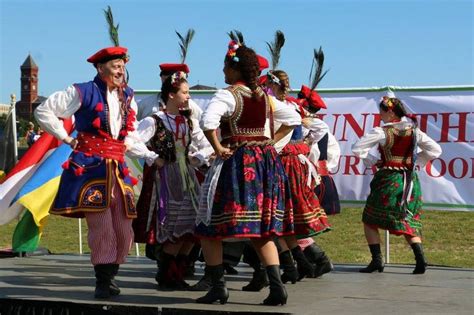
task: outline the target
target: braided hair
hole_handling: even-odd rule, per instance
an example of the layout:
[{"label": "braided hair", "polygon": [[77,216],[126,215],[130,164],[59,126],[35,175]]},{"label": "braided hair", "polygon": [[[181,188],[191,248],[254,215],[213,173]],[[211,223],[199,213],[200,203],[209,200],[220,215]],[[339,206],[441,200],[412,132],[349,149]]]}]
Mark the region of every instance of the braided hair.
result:
[{"label": "braided hair", "polygon": [[258,81],[259,68],[258,59],[256,54],[254,50],[245,46],[246,45],[242,45],[237,48],[236,53],[237,58],[226,55],[225,59],[225,63],[231,68],[239,71],[245,84],[249,87],[252,92],[254,98],[259,98],[258,94],[257,92],[259,88]]}]

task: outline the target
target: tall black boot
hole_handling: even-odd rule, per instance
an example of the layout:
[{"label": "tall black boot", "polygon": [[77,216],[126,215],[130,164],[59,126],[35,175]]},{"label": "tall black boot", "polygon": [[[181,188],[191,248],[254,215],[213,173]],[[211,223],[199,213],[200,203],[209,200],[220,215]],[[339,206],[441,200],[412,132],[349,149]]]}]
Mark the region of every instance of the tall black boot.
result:
[{"label": "tall black boot", "polygon": [[184,279],[185,274],[187,265],[187,256],[182,254],[178,254],[176,257],[176,265],[177,267],[175,277],[176,289],[183,290],[189,289],[189,285]]},{"label": "tall black boot", "polygon": [[115,280],[115,276],[118,274],[119,266],[121,265],[117,264],[111,264],[111,278],[109,290],[111,295],[116,296],[114,295],[119,295],[121,291],[117,284]]},{"label": "tall black boot", "polygon": [[287,293],[285,288],[280,277],[280,269],[278,265],[272,265],[266,267],[266,271],[268,276],[269,281],[270,293],[269,295],[263,302],[264,305],[270,305],[274,306],[279,305],[285,305],[287,301]]},{"label": "tall black boot", "polygon": [[326,273],[331,272],[334,268],[331,262],[325,253],[317,244],[314,243],[309,246],[305,248],[304,253],[306,257],[311,263],[315,265],[314,274],[314,278],[317,278],[321,276]]},{"label": "tall black boot", "polygon": [[250,283],[243,287],[242,290],[245,291],[257,292],[269,285],[267,274],[265,269],[263,268],[257,253],[253,247],[246,243],[243,250],[243,261],[251,266],[254,270]]},{"label": "tall black boot", "polygon": [[282,282],[286,284],[289,280],[293,285],[298,280],[299,276],[299,274],[295,266],[295,263],[292,256],[290,251],[288,250],[279,254],[279,256],[280,264],[284,272],[281,276]]},{"label": "tall black boot", "polygon": [[257,292],[261,290],[265,287],[269,285],[269,281],[268,279],[266,270],[262,267],[260,263],[256,265],[253,266],[254,270],[251,281],[247,285],[242,288],[243,291],[246,291]]},{"label": "tall black boot", "polygon": [[206,304],[211,304],[219,299],[220,304],[224,304],[228,301],[229,293],[227,289],[224,276],[224,268],[222,264],[214,266],[207,266],[209,273],[211,277],[211,288],[206,295],[195,300],[197,303]]},{"label": "tall black boot", "polygon": [[293,257],[297,264],[297,268],[299,275],[298,281],[304,278],[305,277],[313,277],[314,275],[314,268],[313,266],[308,260],[299,246],[295,246],[297,247],[291,249],[291,254],[292,252]]},{"label": "tall black boot", "polygon": [[162,251],[158,259],[157,263],[158,267],[158,271],[155,278],[157,281],[160,289],[165,290],[171,290],[175,289],[176,285],[174,275],[177,271],[176,260],[174,256],[166,253]]},{"label": "tall black boot", "polygon": [[372,259],[368,266],[359,270],[359,272],[364,273],[371,273],[377,270],[379,273],[384,271],[384,263],[382,257],[380,246],[380,244],[370,244],[369,247],[372,257]]},{"label": "tall black boot", "polygon": [[203,277],[195,284],[189,287],[188,290],[191,291],[209,291],[211,287],[212,283],[211,276],[209,270],[210,269],[206,266],[205,268]]},{"label": "tall black boot", "polygon": [[413,250],[415,256],[416,264],[414,271],[413,269],[413,274],[424,274],[428,265],[424,255],[422,243],[412,243],[411,246]]},{"label": "tall black boot", "polygon": [[103,299],[111,297],[110,288],[112,274],[110,273],[112,272],[110,268],[111,264],[100,264],[94,266],[96,280],[96,284],[94,297],[98,299]]}]

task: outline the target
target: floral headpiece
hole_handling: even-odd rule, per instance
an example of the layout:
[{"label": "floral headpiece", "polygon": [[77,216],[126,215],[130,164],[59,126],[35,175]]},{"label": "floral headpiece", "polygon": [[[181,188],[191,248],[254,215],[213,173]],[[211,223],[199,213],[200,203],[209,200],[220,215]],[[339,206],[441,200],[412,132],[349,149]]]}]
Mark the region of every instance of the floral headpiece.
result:
[{"label": "floral headpiece", "polygon": [[383,96],[385,97],[382,97],[381,103],[385,105],[388,109],[392,110],[395,107],[396,103],[394,98],[390,98],[387,96]]},{"label": "floral headpiece", "polygon": [[234,62],[239,62],[239,58],[236,56],[236,52],[238,48],[242,46],[242,45],[237,42],[233,40],[229,42],[227,54]]},{"label": "floral headpiece", "polygon": [[183,79],[187,79],[187,75],[186,73],[182,71],[180,71],[173,73],[171,76],[171,85],[175,87],[179,84],[179,81]]},{"label": "floral headpiece", "polygon": [[281,83],[280,79],[276,76],[274,75],[272,71],[268,71],[267,76],[267,77],[269,81],[278,85],[282,84]]}]

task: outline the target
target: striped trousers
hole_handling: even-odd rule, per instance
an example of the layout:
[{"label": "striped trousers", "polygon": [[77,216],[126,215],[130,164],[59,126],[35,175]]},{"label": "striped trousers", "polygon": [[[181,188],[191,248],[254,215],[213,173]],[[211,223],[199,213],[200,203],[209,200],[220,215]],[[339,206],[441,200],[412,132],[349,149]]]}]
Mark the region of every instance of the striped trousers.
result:
[{"label": "striped trousers", "polygon": [[89,231],[88,234],[88,242],[91,252],[91,261],[93,265],[104,264],[120,264],[124,263],[132,245],[133,237],[132,220],[126,216],[122,191],[114,175],[114,183],[112,189],[110,207],[101,212],[85,213]]}]

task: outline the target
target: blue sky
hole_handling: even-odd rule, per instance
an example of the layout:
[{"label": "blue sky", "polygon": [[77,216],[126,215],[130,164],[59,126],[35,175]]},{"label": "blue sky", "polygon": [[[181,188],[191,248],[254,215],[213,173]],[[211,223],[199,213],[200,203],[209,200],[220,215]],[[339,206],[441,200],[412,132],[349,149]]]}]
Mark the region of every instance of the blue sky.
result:
[{"label": "blue sky", "polygon": [[289,73],[292,87],[297,88],[308,81],[313,48],[323,47],[326,57],[326,68],[331,70],[320,84],[320,88],[366,87],[391,85],[406,86],[474,85],[473,30],[473,1],[459,0],[410,0],[390,1],[346,0],[318,1],[288,0],[192,1],[96,0],[66,1],[0,0],[0,103],[8,103],[10,93],[20,94],[20,66],[30,52],[40,69],[39,95],[46,96],[73,83],[87,81],[94,77],[94,68],[84,60],[101,47],[111,46],[102,9],[111,4],[116,22],[120,22],[120,44],[129,48],[131,58],[128,68],[130,75],[130,86],[135,89],[160,89],[158,64],[165,62],[178,62],[180,58],[175,30],[184,33],[191,27],[197,31],[188,53],[187,62],[191,68],[190,83],[224,87],[222,63],[228,41],[227,32],[233,29],[243,31],[247,45],[268,58],[265,41],[272,41],[276,29],[282,30],[286,36],[279,67]]}]

